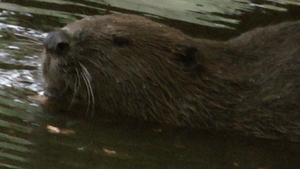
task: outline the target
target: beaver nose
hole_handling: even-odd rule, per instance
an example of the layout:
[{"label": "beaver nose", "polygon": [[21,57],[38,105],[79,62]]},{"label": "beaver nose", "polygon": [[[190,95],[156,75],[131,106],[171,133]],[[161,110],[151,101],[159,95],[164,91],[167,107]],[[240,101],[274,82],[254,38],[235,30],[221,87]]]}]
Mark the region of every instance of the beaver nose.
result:
[{"label": "beaver nose", "polygon": [[43,44],[46,51],[50,51],[55,52],[58,54],[62,54],[67,52],[70,48],[69,42],[70,44],[69,37],[65,32],[61,31],[52,31],[54,32],[50,32],[44,40]]}]

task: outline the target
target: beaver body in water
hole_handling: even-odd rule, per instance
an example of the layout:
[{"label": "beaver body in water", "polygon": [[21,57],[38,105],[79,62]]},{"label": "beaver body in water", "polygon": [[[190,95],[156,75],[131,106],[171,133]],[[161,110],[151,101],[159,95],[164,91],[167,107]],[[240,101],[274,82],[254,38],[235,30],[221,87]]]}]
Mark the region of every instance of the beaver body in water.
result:
[{"label": "beaver body in water", "polygon": [[280,139],[284,138],[300,142],[300,22],[289,22],[252,30],[226,42],[192,38],[175,29],[139,16],[122,14],[101,16],[91,16],[70,24],[59,30],[49,33],[44,42],[45,52],[44,50],[43,75],[47,84],[46,94],[53,99],[66,101],[71,106],[79,105],[86,108],[85,112],[94,115],[101,113],[114,114],[162,123],[201,128],[215,128],[242,132],[247,135],[254,135],[260,137]]}]

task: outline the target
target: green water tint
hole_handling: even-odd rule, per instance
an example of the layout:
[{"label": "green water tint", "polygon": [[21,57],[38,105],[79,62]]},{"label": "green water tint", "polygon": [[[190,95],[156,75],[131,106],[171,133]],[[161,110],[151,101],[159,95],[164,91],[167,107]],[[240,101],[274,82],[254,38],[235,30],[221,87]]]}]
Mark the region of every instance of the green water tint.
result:
[{"label": "green water tint", "polygon": [[[42,40],[46,33],[61,27],[70,22],[88,15],[123,12],[140,14],[152,17],[156,20],[178,28],[193,36],[225,39],[241,33],[233,30],[235,28],[245,31],[266,22],[273,23],[267,18],[260,20],[265,15],[279,22],[282,14],[288,21],[292,16],[299,20],[300,16],[288,10],[295,8],[294,12],[299,10],[299,1],[290,0],[274,1],[260,1],[253,3],[248,0],[224,1],[214,0],[202,1],[182,0],[148,1],[128,0],[124,1],[116,0],[81,0],[76,1],[52,0],[37,0],[33,1],[17,0],[1,0],[0,6],[0,76],[0,168],[47,168],[84,168],[91,169],[104,168],[121,169],[128,168],[133,169],[148,168],[177,169],[181,168],[228,169],[234,168],[297,169],[300,165],[300,147],[299,143],[284,142],[240,136],[234,133],[215,131],[195,131],[188,129],[171,127],[125,120],[117,123],[111,119],[75,119],[64,115],[65,112],[55,112],[55,114],[43,110],[38,105],[38,101],[30,98],[43,91],[43,80],[41,76],[41,62]],[[48,125],[59,128],[61,133],[53,133],[48,130]],[[240,23],[253,20],[256,24],[244,26]],[[249,17],[242,18],[246,13]]]},{"label": "green water tint", "polygon": [[[62,19],[66,22],[69,20],[76,20],[77,17],[83,17],[84,14],[63,12],[66,10],[73,10],[72,8],[92,9],[101,13],[103,13],[111,7],[114,8],[118,8],[161,17],[178,20],[211,27],[224,28],[232,29],[231,24],[238,24],[240,20],[229,17],[229,15],[241,15],[246,12],[252,11],[256,8],[261,8],[267,10],[281,11],[283,12],[287,11],[284,5],[299,5],[300,1],[288,0],[283,0],[279,2],[275,0],[269,0],[269,2],[254,3],[249,0],[223,1],[215,0],[196,1],[192,0],[166,0],[162,1],[156,0],[151,1],[129,0],[125,1],[111,0],[88,0],[80,2],[65,1],[53,0],[55,1],[45,0],[38,0],[30,2],[35,6],[29,7],[11,3],[2,2],[0,8],[18,12],[22,12],[40,15],[45,15]],[[58,8],[52,9],[40,9],[46,7],[51,8],[51,6],[63,7],[61,12]],[[92,3],[89,5],[84,5],[88,2]]]}]

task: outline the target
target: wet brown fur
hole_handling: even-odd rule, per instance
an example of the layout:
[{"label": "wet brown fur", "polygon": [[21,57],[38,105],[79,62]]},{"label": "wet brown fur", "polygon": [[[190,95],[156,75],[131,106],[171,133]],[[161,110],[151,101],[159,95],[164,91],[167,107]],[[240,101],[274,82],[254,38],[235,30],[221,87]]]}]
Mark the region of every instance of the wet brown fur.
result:
[{"label": "wet brown fur", "polygon": [[59,35],[49,35],[45,40],[45,47],[43,69],[43,74],[48,87],[49,95],[68,100],[70,106],[78,104],[86,106],[87,112],[91,113],[95,112],[99,113],[118,114],[146,120],[183,126],[225,129],[233,130],[260,137],[281,139],[285,138],[295,141],[300,141],[300,87],[300,22],[289,22],[252,30],[234,39],[224,42],[190,38],[177,30],[155,22],[140,16],[115,14],[117,15],[95,16],[89,17],[70,24],[58,31]]}]

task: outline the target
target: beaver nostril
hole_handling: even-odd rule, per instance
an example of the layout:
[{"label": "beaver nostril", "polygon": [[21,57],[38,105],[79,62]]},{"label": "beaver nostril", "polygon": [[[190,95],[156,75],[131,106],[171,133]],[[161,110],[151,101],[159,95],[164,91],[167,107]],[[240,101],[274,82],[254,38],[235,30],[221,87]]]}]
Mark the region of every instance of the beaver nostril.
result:
[{"label": "beaver nostril", "polygon": [[68,51],[70,47],[68,43],[62,42],[61,42],[57,44],[55,50],[57,52],[60,54],[64,53]]},{"label": "beaver nostril", "polygon": [[50,32],[44,40],[44,46],[46,50],[51,51],[57,52],[58,54],[62,54],[66,52],[70,49],[69,40],[70,39],[68,35],[64,32],[59,30],[58,31]]}]

